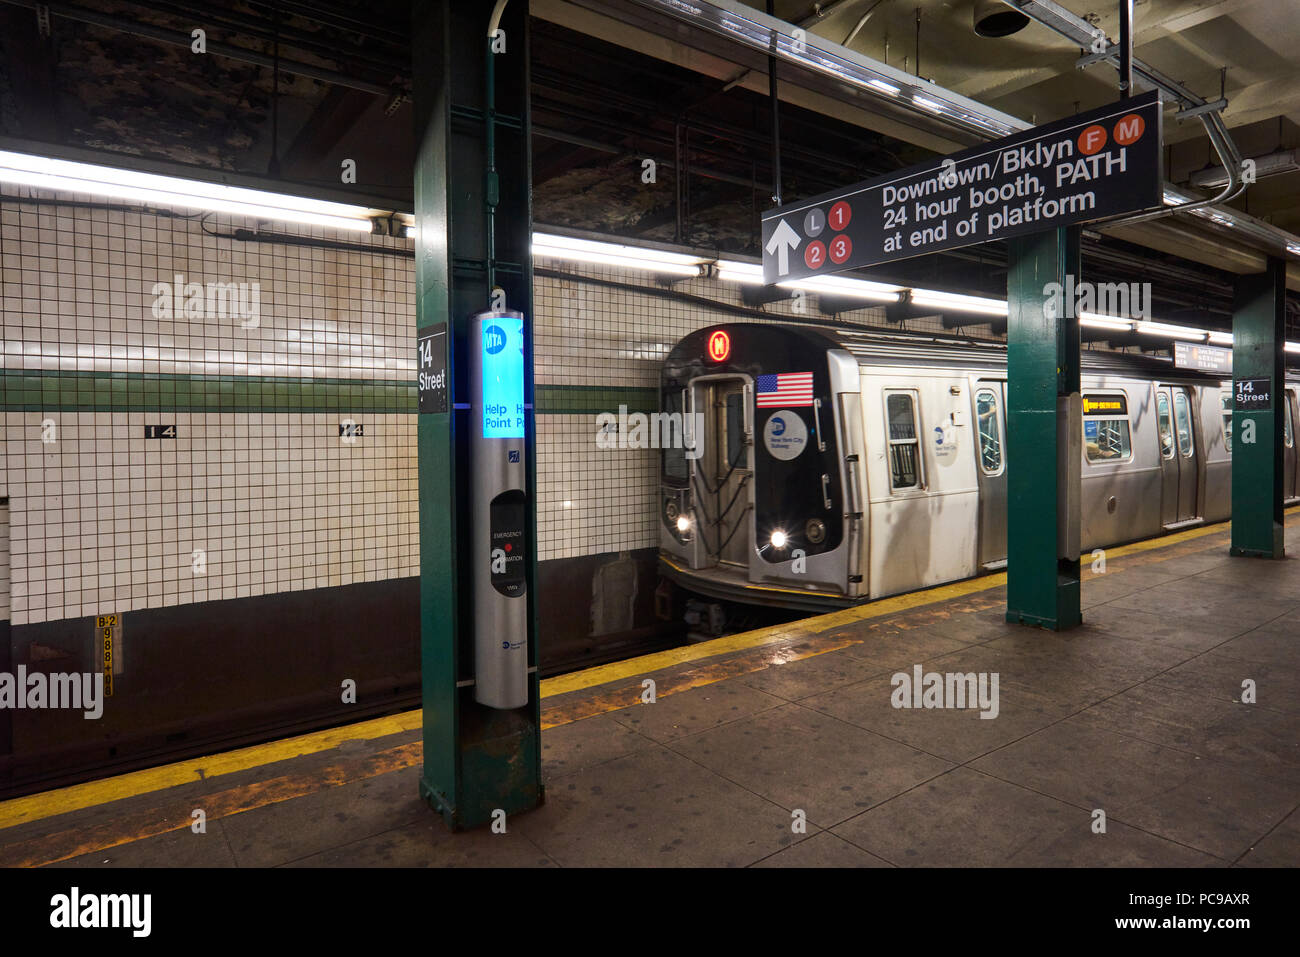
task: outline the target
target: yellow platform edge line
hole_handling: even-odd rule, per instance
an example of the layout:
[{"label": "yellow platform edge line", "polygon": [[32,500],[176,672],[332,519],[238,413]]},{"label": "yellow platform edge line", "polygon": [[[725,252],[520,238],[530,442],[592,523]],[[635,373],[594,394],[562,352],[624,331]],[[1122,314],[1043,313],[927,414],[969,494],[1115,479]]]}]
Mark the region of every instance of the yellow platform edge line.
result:
[{"label": "yellow platform edge line", "polygon": [[316,753],[333,748],[346,741],[374,739],[395,733],[420,729],[422,725],[421,711],[417,709],[334,728],[110,777],[0,802],[0,829],[142,794],[191,783],[292,758]]},{"label": "yellow platform edge line", "polygon": [[[335,728],[133,772],[0,802],[0,829],[143,794],[327,750],[349,740],[368,740],[422,727],[422,711],[418,709]],[[806,634],[819,634],[833,628],[996,588],[1006,583],[1006,573],[1002,572],[897,596],[787,624],[773,626],[625,660],[543,680],[540,684],[542,698],[556,696],[692,661],[757,647]],[[1223,531],[1231,526],[1225,521],[1105,550],[1108,560],[1171,545]],[[1285,510],[1287,515],[1300,514],[1300,505]],[[1091,554],[1084,554],[1080,561],[1091,561]]]}]

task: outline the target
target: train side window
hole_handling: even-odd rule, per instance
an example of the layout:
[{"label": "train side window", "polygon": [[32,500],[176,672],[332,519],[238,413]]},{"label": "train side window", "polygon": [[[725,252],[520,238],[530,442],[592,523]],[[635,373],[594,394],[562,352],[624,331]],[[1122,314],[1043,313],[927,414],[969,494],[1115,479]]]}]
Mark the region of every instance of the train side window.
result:
[{"label": "train side window", "polygon": [[1233,423],[1232,402],[1232,394],[1230,390],[1221,391],[1221,417],[1226,451],[1231,453],[1232,449]]},{"label": "train side window", "polygon": [[916,392],[886,392],[886,417],[888,429],[889,455],[891,475],[891,488],[895,490],[919,488],[921,484],[916,407]]},{"label": "train side window", "polygon": [[1129,460],[1132,456],[1130,427],[1126,396],[1121,394],[1111,395],[1086,395],[1083,399],[1083,427],[1086,458],[1089,463],[1111,463]]},{"label": "train side window", "polygon": [[1194,442],[1190,409],[1186,393],[1180,390],[1174,393],[1174,414],[1178,448],[1179,453],[1184,457],[1191,457],[1194,453]]},{"label": "train side window", "polygon": [[1157,394],[1157,416],[1161,453],[1163,458],[1172,458],[1174,453],[1174,438],[1168,396],[1166,392],[1160,390]]},{"label": "train side window", "polygon": [[997,396],[994,391],[987,389],[980,389],[976,395],[977,424],[980,449],[980,466],[985,475],[997,474],[1002,466],[1002,451],[1000,441],[1001,430]]}]

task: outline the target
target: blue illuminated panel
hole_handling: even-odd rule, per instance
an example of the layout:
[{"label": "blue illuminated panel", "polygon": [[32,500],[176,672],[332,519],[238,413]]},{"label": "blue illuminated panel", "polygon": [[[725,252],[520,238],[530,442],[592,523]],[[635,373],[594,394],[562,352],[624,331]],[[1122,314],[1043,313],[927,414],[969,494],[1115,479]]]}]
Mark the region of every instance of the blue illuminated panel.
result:
[{"label": "blue illuminated panel", "polygon": [[509,317],[493,317],[482,320],[482,380],[483,438],[523,438],[525,425],[524,389],[523,320]]}]

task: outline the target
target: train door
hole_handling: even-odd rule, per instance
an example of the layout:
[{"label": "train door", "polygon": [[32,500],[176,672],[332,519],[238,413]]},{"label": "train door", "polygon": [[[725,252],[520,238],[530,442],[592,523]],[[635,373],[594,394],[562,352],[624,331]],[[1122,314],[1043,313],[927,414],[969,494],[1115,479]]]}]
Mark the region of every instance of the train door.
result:
[{"label": "train door", "polygon": [[1297,486],[1299,468],[1300,444],[1296,440],[1296,425],[1300,420],[1297,416],[1300,409],[1297,405],[1297,390],[1288,388],[1283,391],[1284,433],[1283,459],[1284,463],[1283,501],[1291,501],[1300,495],[1300,487]]},{"label": "train door", "polygon": [[706,408],[706,443],[696,471],[696,502],[703,505],[702,543],[709,557],[715,562],[748,567],[753,523],[750,388],[743,378],[705,380],[695,385],[698,390],[696,408]]},{"label": "train door", "polygon": [[979,510],[979,561],[984,568],[1004,564],[1007,557],[1007,485],[1005,459],[1005,382],[998,380],[978,380],[973,395],[975,414],[978,464]]},{"label": "train door", "polygon": [[1162,471],[1162,524],[1169,526],[1200,519],[1199,498],[1199,454],[1191,392],[1186,386],[1157,386],[1156,400]]}]

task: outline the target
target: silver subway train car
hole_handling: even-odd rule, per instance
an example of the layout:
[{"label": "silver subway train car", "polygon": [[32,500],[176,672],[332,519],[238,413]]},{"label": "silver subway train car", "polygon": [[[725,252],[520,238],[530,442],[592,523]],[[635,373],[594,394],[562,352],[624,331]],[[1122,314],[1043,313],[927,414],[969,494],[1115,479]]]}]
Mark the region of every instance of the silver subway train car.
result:
[{"label": "silver subway train car", "polygon": [[[664,575],[691,592],[710,598],[814,610],[843,606],[973,576],[1005,566],[1007,554],[1006,349],[1001,344],[836,327],[738,323],[708,327],[683,338],[663,361],[660,409],[686,423],[685,440],[661,451],[660,562]],[[1086,549],[1120,543],[1230,516],[1231,382],[1145,356],[1085,351],[1082,358],[1081,545]],[[1300,418],[1300,380],[1288,379],[1284,405],[1285,500],[1299,497],[1295,424]]]}]

